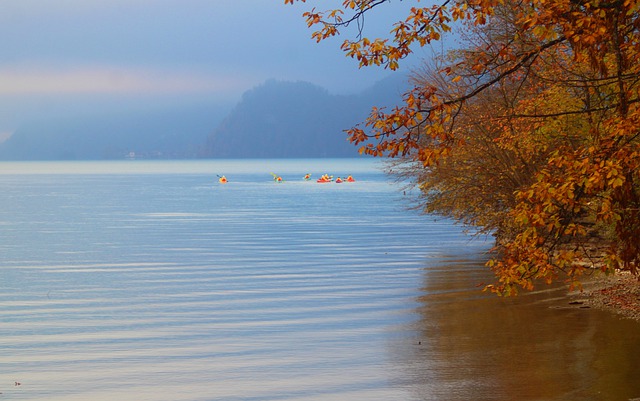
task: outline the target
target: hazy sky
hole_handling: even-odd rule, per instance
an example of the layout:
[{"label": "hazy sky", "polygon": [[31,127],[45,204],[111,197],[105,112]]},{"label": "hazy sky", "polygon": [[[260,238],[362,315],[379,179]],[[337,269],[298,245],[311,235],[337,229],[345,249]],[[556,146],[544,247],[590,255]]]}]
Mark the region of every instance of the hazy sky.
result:
[{"label": "hazy sky", "polygon": [[[358,69],[356,61],[345,57],[338,47],[343,38],[317,44],[310,38],[311,32],[300,14],[315,4],[324,7],[342,2],[321,0],[308,4],[284,5],[284,0],[3,0],[0,19],[0,134],[14,130],[26,119],[121,108],[178,107],[201,101],[229,104],[238,100],[243,92],[269,79],[310,81],[336,93],[353,93],[388,75],[390,71],[377,68]],[[399,16],[388,11],[404,6],[399,1],[382,14],[366,20],[367,33],[389,32],[388,23]]]}]

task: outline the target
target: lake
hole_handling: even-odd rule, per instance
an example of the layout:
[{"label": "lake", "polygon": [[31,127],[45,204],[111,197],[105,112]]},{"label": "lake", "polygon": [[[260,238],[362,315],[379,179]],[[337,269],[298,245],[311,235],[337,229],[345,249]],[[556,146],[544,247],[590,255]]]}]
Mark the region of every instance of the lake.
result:
[{"label": "lake", "polygon": [[[571,306],[564,300],[565,289],[544,287],[514,299],[503,299],[480,291],[493,278],[484,266],[491,242],[471,238],[452,222],[413,211],[401,187],[382,173],[379,162],[369,159],[261,160],[51,162],[0,163],[0,400],[165,400],[169,401],[240,400],[460,400],[627,400],[640,397],[640,324],[604,312]],[[354,183],[315,183],[323,173],[356,178]],[[228,184],[218,184],[217,174],[228,177]],[[275,183],[270,173],[282,175],[283,182]],[[310,172],[312,181],[301,179]]]}]

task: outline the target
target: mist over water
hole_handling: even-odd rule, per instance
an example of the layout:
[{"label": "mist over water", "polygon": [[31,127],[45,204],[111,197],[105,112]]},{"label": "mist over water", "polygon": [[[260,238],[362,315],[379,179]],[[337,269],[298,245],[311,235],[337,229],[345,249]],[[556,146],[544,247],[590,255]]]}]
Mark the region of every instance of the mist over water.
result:
[{"label": "mist over water", "polygon": [[[483,266],[491,243],[473,240],[450,222],[409,211],[399,186],[391,183],[372,159],[337,160],[229,160],[225,161],[0,163],[0,391],[7,400],[541,400],[625,400],[640,396],[640,383],[630,379],[640,367],[640,332],[638,324],[595,311],[563,307],[563,289],[546,289],[507,301],[479,291],[493,278]],[[352,174],[357,182],[318,184],[314,179],[325,173],[341,176]],[[230,183],[218,184],[217,174],[225,174]],[[282,175],[284,183],[273,182],[271,172]],[[314,175],[311,181],[301,179],[307,173]]]}]

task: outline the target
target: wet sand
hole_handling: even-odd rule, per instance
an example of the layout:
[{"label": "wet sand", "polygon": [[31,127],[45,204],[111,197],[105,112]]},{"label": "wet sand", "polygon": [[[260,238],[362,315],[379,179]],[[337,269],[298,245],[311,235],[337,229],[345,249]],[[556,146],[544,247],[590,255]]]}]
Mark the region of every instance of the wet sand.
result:
[{"label": "wet sand", "polygon": [[600,274],[585,282],[581,291],[571,293],[569,297],[569,303],[578,307],[588,307],[612,312],[623,317],[635,320],[640,322],[640,283],[639,276],[635,276],[627,271],[623,271],[608,276]]}]

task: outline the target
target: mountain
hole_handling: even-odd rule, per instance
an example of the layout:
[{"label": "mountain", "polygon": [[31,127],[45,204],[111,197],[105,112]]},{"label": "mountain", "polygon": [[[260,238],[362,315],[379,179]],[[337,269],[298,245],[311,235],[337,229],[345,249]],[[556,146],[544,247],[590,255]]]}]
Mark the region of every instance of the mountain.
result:
[{"label": "mountain", "polygon": [[401,98],[406,81],[405,77],[393,76],[378,83],[373,87],[358,95],[333,95],[324,89],[307,82],[287,82],[271,80],[245,93],[241,100],[228,116],[212,133],[208,138],[205,155],[214,158],[274,158],[353,157],[358,155],[358,148],[349,142],[344,131],[365,120],[373,106],[395,105]]},{"label": "mountain", "polygon": [[97,113],[88,115],[83,114],[57,119],[51,118],[38,121],[31,121],[23,126],[4,142],[0,144],[0,160],[88,160],[121,159],[128,157],[177,159],[201,157],[206,139],[212,127],[221,121],[228,110],[214,110],[208,105],[191,105],[185,108],[163,109],[157,110]]},{"label": "mountain", "polygon": [[32,121],[18,130],[0,145],[0,160],[87,160],[122,159],[127,157],[180,159],[191,158],[266,158],[347,157],[357,156],[358,148],[347,141],[345,130],[365,120],[373,106],[395,105],[399,100],[407,79],[395,74],[357,95],[332,95],[327,90],[306,82],[286,82],[271,80],[245,93],[235,107],[214,107],[210,104],[193,104],[180,108],[140,111],[113,111],[91,114],[76,113],[73,117]]}]

